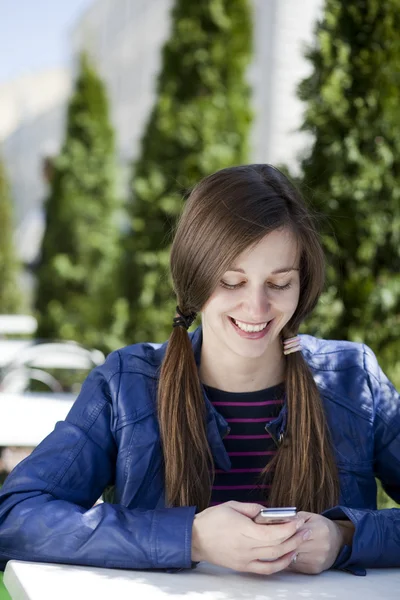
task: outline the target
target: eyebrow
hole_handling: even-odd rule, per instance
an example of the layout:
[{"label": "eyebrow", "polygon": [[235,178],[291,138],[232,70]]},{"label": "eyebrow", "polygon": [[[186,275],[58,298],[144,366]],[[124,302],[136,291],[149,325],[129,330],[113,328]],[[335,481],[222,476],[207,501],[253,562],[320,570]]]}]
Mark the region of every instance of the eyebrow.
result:
[{"label": "eyebrow", "polygon": [[[299,271],[299,268],[289,267],[283,267],[273,271],[271,274],[273,275],[276,274],[288,273],[292,271]],[[240,268],[233,267],[226,270],[228,271],[239,272],[245,274],[244,270]]]}]

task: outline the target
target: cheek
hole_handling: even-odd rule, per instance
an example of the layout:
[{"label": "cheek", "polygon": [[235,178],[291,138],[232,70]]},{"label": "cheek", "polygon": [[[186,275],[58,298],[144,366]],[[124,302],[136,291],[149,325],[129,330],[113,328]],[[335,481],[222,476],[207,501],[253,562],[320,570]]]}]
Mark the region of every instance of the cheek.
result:
[{"label": "cheek", "polygon": [[299,290],[297,289],[290,297],[288,300],[289,308],[288,306],[288,311],[292,314],[294,313],[298,305],[299,299]]},{"label": "cheek", "polygon": [[287,313],[293,313],[296,309],[298,304],[299,296],[298,290],[294,290],[290,292],[283,293],[280,297],[275,295],[273,299],[273,303],[278,307],[280,311]]},{"label": "cheek", "polygon": [[293,290],[293,292],[288,299],[290,309],[293,313],[296,309],[299,301],[299,288],[295,289],[297,290]]},{"label": "cheek", "polygon": [[211,316],[221,312],[225,312],[230,304],[232,300],[232,296],[230,295],[228,290],[222,289],[218,289],[212,294],[203,307],[201,311],[206,317],[210,318]]},{"label": "cheek", "polygon": [[220,288],[214,292],[207,302],[205,306],[220,310],[238,303],[240,296],[239,290],[228,290],[224,288]]}]

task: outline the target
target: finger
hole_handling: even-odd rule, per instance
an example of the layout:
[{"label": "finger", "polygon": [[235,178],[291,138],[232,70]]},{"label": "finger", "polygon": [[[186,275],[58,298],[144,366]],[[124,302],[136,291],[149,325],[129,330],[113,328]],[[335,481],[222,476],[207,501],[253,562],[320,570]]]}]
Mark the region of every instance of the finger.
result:
[{"label": "finger", "polygon": [[297,514],[298,517],[302,519],[306,522],[310,520],[312,518],[316,516],[314,513],[312,513],[305,511],[299,511]]},{"label": "finger", "polygon": [[308,552],[303,549],[306,544],[296,551],[297,555],[296,561],[291,563],[288,568],[293,571],[301,573],[312,574],[318,574],[327,568],[327,563],[325,553],[321,553],[321,549],[319,549]]},{"label": "finger", "polygon": [[248,564],[246,571],[249,572],[264,575],[268,575],[287,569],[297,552],[290,552],[279,559],[275,561],[270,562],[266,562],[258,560],[253,561]]},{"label": "finger", "polygon": [[288,567],[288,570],[299,573],[315,575],[321,573],[324,569],[323,563],[320,561],[316,561],[304,560],[300,558],[302,553],[301,552],[295,562],[296,563],[291,562]]},{"label": "finger", "polygon": [[317,555],[325,552],[318,542],[312,539],[311,540],[303,541],[301,545],[298,548],[301,553],[306,555],[309,554],[313,554],[313,553]]},{"label": "finger", "polygon": [[258,524],[249,521],[247,528],[244,532],[244,535],[251,538],[252,540],[260,543],[260,545],[277,545],[282,543],[294,535],[298,529],[300,529],[304,524],[304,520],[297,518],[285,524]]},{"label": "finger", "polygon": [[292,559],[288,567],[288,569],[295,572],[304,573],[308,572],[309,567],[312,560],[309,554],[299,549],[295,553],[295,559]]},{"label": "finger", "polygon": [[315,530],[314,532],[312,528],[306,526],[305,524],[305,527],[301,528],[300,529],[297,533],[302,536],[302,543],[303,541],[302,547],[304,547],[317,546],[319,542],[318,541],[318,537],[315,536]]},{"label": "finger", "polygon": [[292,558],[292,560],[289,565],[288,564],[287,570],[298,573],[306,573],[306,567],[304,563],[300,562],[298,556],[294,562]]},{"label": "finger", "polygon": [[256,503],[245,503],[234,501],[227,501],[226,505],[240,513],[252,519],[265,507]]},{"label": "finger", "polygon": [[297,533],[281,544],[271,546],[257,547],[252,550],[251,555],[253,559],[275,561],[284,556],[300,548],[304,543],[304,536],[310,533],[308,530]]}]

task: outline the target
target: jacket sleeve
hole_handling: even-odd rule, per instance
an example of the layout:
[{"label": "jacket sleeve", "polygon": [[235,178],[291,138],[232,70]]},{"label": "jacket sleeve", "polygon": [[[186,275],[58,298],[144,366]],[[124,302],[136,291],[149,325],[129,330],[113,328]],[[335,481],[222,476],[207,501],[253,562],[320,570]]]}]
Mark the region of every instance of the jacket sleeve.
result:
[{"label": "jacket sleeve", "polygon": [[54,562],[117,568],[191,568],[191,536],[195,507],[172,508],[151,510],[129,509],[121,505],[103,503],[93,506],[107,485],[113,482],[116,457],[118,451],[112,430],[114,414],[113,407],[118,400],[120,372],[118,351],[110,355],[105,364],[93,370],[86,380],[79,395],[65,421],[57,423],[53,432],[39,444],[30,456],[15,467],[0,490],[0,568],[10,559],[44,562]]},{"label": "jacket sleeve", "polygon": [[[333,519],[350,519],[356,527],[352,547],[345,547],[336,560],[334,568],[347,569],[358,574],[364,574],[363,569],[370,567],[400,567],[400,508],[370,510],[338,506],[324,512],[324,516]],[[378,365],[375,355],[368,347],[364,346],[364,367],[367,373],[369,385],[373,400],[374,467],[376,476],[389,496],[400,505],[400,395]]]}]

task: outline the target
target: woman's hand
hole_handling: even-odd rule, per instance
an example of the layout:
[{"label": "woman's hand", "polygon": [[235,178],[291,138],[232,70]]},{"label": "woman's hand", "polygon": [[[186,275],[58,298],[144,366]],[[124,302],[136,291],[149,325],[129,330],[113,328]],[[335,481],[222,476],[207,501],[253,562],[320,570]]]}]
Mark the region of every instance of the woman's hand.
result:
[{"label": "woman's hand", "polygon": [[325,570],[329,569],[335,561],[341,549],[345,545],[351,545],[354,531],[354,525],[349,521],[333,521],[320,515],[306,512],[299,512],[297,516],[305,521],[304,530],[310,530],[310,537],[299,546],[298,553],[294,563],[289,566],[292,571],[310,574],[318,574]]},{"label": "woman's hand", "polygon": [[273,525],[256,524],[252,520],[263,506],[256,504],[231,501],[217,506],[208,508],[196,515],[193,524],[192,547],[192,561],[205,561],[239,571],[263,574],[271,574],[282,570],[288,567],[296,554],[303,541],[304,531],[296,532],[304,523],[304,517],[300,517],[293,521],[285,524]]}]

